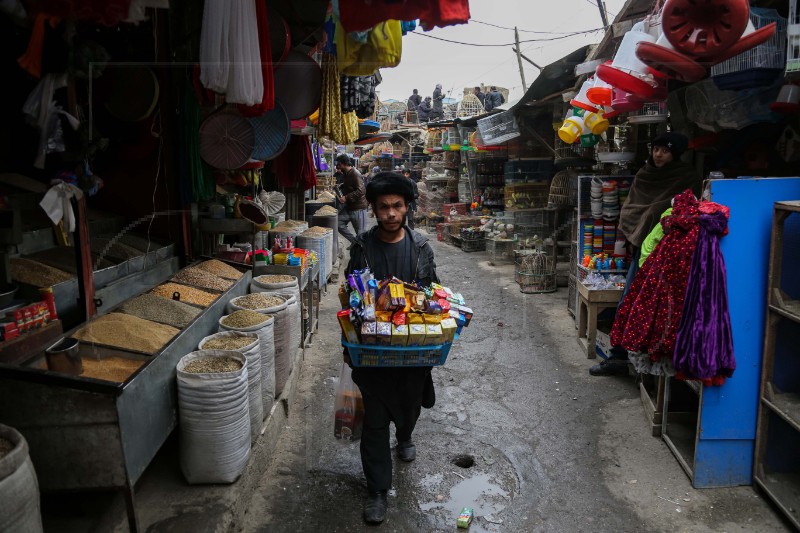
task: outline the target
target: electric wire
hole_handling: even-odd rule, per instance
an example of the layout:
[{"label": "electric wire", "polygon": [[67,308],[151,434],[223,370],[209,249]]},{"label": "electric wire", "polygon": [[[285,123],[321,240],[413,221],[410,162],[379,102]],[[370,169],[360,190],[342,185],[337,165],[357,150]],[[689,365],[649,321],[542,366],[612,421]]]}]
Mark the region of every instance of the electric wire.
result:
[{"label": "electric wire", "polygon": [[[416,35],[460,45],[482,47],[499,47],[516,46],[515,42],[498,44],[470,43],[466,42],[453,40],[434,36],[426,33],[410,32],[409,35]],[[606,30],[602,27],[589,30],[585,30],[547,38],[519,40],[519,43],[542,42],[546,42],[560,40],[574,36],[587,34]]]}]

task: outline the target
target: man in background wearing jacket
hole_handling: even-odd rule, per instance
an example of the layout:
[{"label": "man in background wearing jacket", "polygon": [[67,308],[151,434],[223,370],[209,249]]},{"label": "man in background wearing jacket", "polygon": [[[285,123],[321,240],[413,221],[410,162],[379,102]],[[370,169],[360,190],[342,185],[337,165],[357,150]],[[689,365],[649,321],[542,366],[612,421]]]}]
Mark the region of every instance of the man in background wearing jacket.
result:
[{"label": "man in background wearing jacket", "polygon": [[[341,153],[336,159],[336,170],[342,172],[343,176],[342,182],[339,188],[340,194],[337,199],[343,207],[340,211],[338,217],[338,232],[352,244],[358,234],[366,229],[366,220],[368,203],[365,196],[365,182],[358,170],[352,166],[352,162],[349,156]],[[348,227],[351,222],[356,234],[351,233]]]},{"label": "man in background wearing jacket", "polygon": [[432,104],[433,110],[430,117],[433,120],[437,119],[441,119],[444,117],[443,108],[443,102],[444,96],[442,92],[442,88],[441,84],[437,84],[433,93]]}]

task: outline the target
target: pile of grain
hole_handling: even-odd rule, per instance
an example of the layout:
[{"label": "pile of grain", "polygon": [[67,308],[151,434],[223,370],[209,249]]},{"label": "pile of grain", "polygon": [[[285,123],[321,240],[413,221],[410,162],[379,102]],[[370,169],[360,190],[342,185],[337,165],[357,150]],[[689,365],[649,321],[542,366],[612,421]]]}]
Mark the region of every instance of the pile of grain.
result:
[{"label": "pile of grain", "polygon": [[257,340],[257,338],[251,337],[244,337],[227,336],[223,337],[216,337],[209,340],[203,344],[203,349],[214,350],[239,350],[251,344]]},{"label": "pile of grain", "polygon": [[161,297],[154,294],[143,294],[122,304],[120,311],[126,314],[132,315],[143,319],[158,322],[180,328],[187,326],[201,311],[201,310],[181,302]]},{"label": "pile of grain", "polygon": [[274,227],[272,231],[278,232],[290,230],[306,225],[306,222],[302,221],[290,220],[286,220],[279,223]]},{"label": "pile of grain", "polygon": [[196,267],[222,278],[235,280],[240,278],[243,274],[239,270],[216,259],[212,259],[196,265]]},{"label": "pile of grain", "polygon": [[234,372],[240,370],[243,366],[241,362],[235,359],[228,357],[206,357],[204,358],[199,358],[187,364],[184,368],[184,372],[191,373],[219,373]]},{"label": "pile of grain", "polygon": [[283,283],[292,282],[296,281],[296,277],[291,275],[262,275],[255,278],[258,282],[263,283]]},{"label": "pile of grain", "polygon": [[221,319],[221,324],[229,328],[237,328],[235,329],[248,328],[260,324],[269,320],[272,316],[249,310],[238,310]]},{"label": "pile of grain", "polygon": [[222,292],[228,289],[233,285],[232,281],[224,279],[218,276],[197,267],[187,267],[177,273],[173,279],[175,281],[199,287],[218,291]]},{"label": "pile of grain", "polygon": [[317,195],[317,200],[320,202],[332,202],[336,199],[334,195],[330,192],[326,191],[323,191]]},{"label": "pile of grain", "polygon": [[88,343],[95,343],[125,349],[133,350],[151,354],[156,353],[168,343],[180,331],[176,328],[122,313],[109,313],[93,320],[74,333],[73,337]]},{"label": "pile of grain", "polygon": [[0,460],[10,453],[14,448],[14,444],[6,439],[0,437]]},{"label": "pile of grain", "polygon": [[36,261],[23,258],[11,258],[11,274],[13,281],[27,284],[39,287],[49,287],[56,284],[73,279],[74,276],[61,270],[43,264]]},{"label": "pile of grain", "polygon": [[109,248],[110,239],[102,238],[95,238],[90,241],[91,252],[98,256],[116,258],[124,260],[128,260],[137,257],[142,256],[143,252],[131,246],[116,241]]},{"label": "pile of grain", "polygon": [[317,238],[322,237],[331,232],[332,232],[332,228],[328,228],[319,226],[313,226],[299,235],[302,235],[300,236]]},{"label": "pile of grain", "polygon": [[234,299],[234,303],[238,306],[243,308],[252,310],[259,309],[265,309],[275,307],[284,303],[284,299],[275,296],[271,296],[265,293],[253,293]]},{"label": "pile of grain", "polygon": [[338,211],[332,206],[325,205],[314,213],[314,215],[323,216],[333,216],[338,215]]},{"label": "pile of grain", "polygon": [[175,292],[179,292],[179,300],[183,302],[198,305],[203,307],[207,307],[219,296],[202,290],[183,285],[167,282],[153,289],[151,293],[163,298],[172,299]]},{"label": "pile of grain", "polygon": [[126,381],[132,374],[144,364],[144,361],[137,360],[114,356],[102,359],[82,358],[83,371],[80,376],[120,383]]}]

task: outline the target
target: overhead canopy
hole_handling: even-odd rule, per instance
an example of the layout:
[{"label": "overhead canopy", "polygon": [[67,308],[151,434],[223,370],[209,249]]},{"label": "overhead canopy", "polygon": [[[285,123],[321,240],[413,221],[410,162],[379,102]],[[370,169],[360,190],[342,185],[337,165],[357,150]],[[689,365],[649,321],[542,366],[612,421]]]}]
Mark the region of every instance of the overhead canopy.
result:
[{"label": "overhead canopy", "polygon": [[544,99],[556,93],[561,93],[574,87],[576,79],[575,66],[585,62],[591,45],[586,45],[574,51],[568,55],[544,67],[539,75],[533,82],[525,94],[515,105],[524,105]]}]

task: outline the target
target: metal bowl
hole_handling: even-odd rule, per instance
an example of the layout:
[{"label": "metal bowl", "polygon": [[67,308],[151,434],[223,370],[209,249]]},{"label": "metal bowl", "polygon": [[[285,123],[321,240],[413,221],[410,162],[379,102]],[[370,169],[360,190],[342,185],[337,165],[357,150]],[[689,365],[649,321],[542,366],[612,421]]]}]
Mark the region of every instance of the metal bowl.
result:
[{"label": "metal bowl", "polygon": [[0,290],[0,298],[0,307],[4,307],[13,301],[15,294],[19,287],[15,285],[11,285],[10,287],[5,287]]},{"label": "metal bowl", "polygon": [[61,339],[46,349],[45,353],[48,370],[61,373],[75,375],[80,375],[83,371],[82,362],[79,353],[79,341],[74,338],[69,337]]}]

